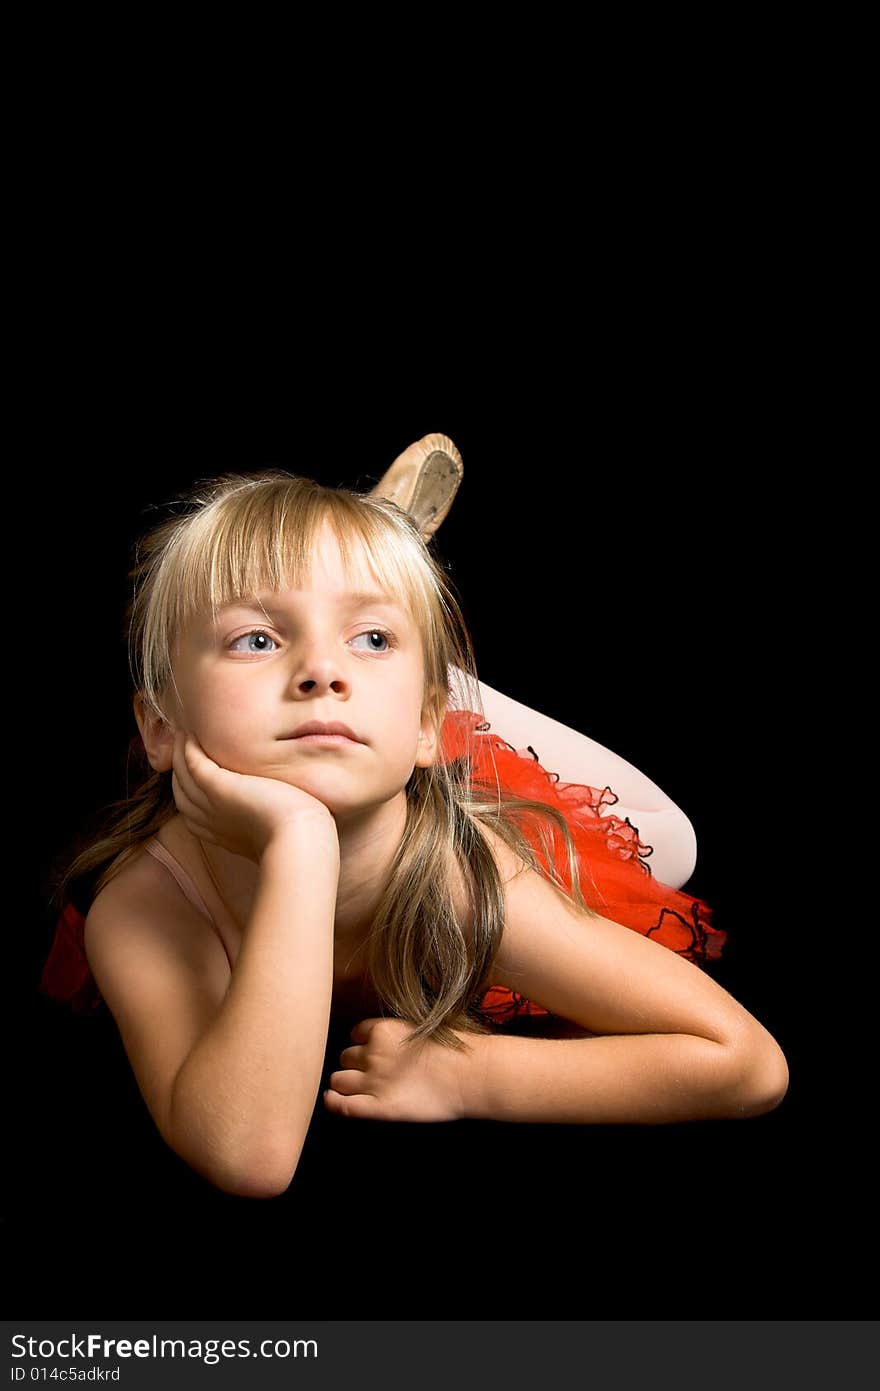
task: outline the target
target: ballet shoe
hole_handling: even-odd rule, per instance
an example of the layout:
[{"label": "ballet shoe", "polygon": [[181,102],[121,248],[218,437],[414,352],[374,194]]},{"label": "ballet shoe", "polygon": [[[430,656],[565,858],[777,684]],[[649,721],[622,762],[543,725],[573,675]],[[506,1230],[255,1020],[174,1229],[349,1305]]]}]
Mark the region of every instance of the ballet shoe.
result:
[{"label": "ballet shoe", "polygon": [[377,484],[370,490],[370,494],[392,501],[413,518],[424,540],[432,536],[448,513],[463,476],[463,463],[461,455],[452,440],[444,434],[432,433],[412,444],[398,456]]}]

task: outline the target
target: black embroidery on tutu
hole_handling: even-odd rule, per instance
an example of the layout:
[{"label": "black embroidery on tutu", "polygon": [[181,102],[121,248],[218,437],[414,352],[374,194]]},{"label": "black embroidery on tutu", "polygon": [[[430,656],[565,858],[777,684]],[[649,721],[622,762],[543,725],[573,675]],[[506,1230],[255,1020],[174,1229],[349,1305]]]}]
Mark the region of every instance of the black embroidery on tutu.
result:
[{"label": "black embroidery on tutu", "polygon": [[690,922],[683,914],[667,907],[662,908],[657,923],[644,934],[649,937],[661,930],[667,918],[673,918],[688,930],[691,939],[690,944],[684,948],[672,949],[678,954],[697,964],[707,961],[709,957],[707,946],[709,934],[700,917],[700,905],[695,902],[691,908],[691,918]]},{"label": "black embroidery on tutu", "polygon": [[[654,852],[654,847],[641,842],[639,835],[639,830],[630,820],[627,815],[624,819],[626,825],[632,829],[636,837],[639,848],[637,852],[640,861],[649,858]],[[652,872],[648,866],[643,866],[650,875]]]},{"label": "black embroidery on tutu", "polygon": [[[651,867],[644,862],[654,853],[654,847],[640,841],[638,827],[634,826],[627,815],[622,822],[617,818],[611,818],[616,822],[607,832],[606,841],[611,851],[626,850],[630,852],[624,858],[634,858],[639,867],[649,876],[653,877]],[[622,826],[626,826],[633,832],[635,847],[633,852],[631,841],[621,833]],[[604,792],[611,791],[607,787],[603,792],[603,798],[600,802],[600,806],[606,804],[604,800]],[[615,794],[614,803],[619,800]],[[619,843],[615,844],[615,838]]]}]

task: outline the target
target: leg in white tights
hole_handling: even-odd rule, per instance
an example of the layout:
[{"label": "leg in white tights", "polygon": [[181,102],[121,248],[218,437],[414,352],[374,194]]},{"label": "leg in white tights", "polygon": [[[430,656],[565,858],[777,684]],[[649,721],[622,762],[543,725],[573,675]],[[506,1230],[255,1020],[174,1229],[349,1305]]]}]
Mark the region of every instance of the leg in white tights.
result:
[{"label": "leg in white tights", "polygon": [[[558,774],[561,781],[584,784],[599,788],[610,787],[620,800],[607,810],[622,819],[628,817],[643,843],[653,846],[653,853],[646,862],[657,880],[681,889],[692,876],[697,858],[696,834],[688,817],[660,788],[634,766],[585,735],[479,682],[482,708],[493,732],[519,750],[531,746],[545,770]],[[453,681],[452,708],[472,708],[452,671]]]}]

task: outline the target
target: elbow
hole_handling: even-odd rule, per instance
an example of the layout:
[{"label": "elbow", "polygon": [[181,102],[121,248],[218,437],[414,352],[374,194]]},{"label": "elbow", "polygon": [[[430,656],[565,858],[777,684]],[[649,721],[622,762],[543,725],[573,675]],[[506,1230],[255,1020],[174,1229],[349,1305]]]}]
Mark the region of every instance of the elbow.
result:
[{"label": "elbow", "polygon": [[279,1196],[287,1190],[294,1177],[296,1165],[284,1167],[262,1163],[255,1163],[245,1166],[238,1166],[234,1169],[215,1172],[211,1177],[212,1184],[222,1191],[236,1197],[255,1199],[271,1199]]},{"label": "elbow", "polygon": [[278,1197],[291,1185],[307,1135],[294,1131],[282,1136],[261,1123],[250,1123],[231,1134],[228,1127],[198,1125],[192,1113],[174,1111],[173,1104],[160,1128],[163,1139],[180,1158],[215,1188],[232,1196],[261,1199]]},{"label": "elbow", "polygon": [[291,1184],[299,1162],[301,1146],[293,1152],[289,1149],[284,1153],[258,1153],[245,1158],[214,1155],[208,1160],[200,1162],[187,1155],[180,1154],[198,1174],[216,1189],[231,1196],[252,1199],[270,1199],[282,1195]]},{"label": "elbow", "polygon": [[296,1173],[304,1139],[297,1144],[283,1145],[270,1152],[261,1152],[247,1162],[236,1164],[233,1179],[236,1196],[259,1199],[269,1199],[280,1196],[288,1189]]},{"label": "elbow", "polygon": [[219,1183],[214,1185],[235,1197],[251,1199],[270,1199],[278,1197],[285,1192],[293,1176],[283,1179],[277,1179],[271,1176],[265,1177],[254,1173],[243,1177],[238,1177],[231,1184]]}]

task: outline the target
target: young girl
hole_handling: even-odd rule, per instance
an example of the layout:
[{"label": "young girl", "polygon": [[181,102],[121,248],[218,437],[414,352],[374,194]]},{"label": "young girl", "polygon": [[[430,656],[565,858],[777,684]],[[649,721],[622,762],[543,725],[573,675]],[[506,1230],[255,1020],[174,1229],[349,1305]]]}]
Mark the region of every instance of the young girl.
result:
[{"label": "young girl", "polygon": [[[608,812],[614,792],[566,782],[490,729],[460,604],[415,518],[391,498],[326,487],[278,469],[254,475],[225,474],[193,492],[189,510],[155,527],[140,544],[129,616],[137,725],[151,770],[104,836],[75,859],[55,895],[64,906],[41,988],[85,1011],[107,1002],[147,1106],[165,1142],[211,1183],[237,1195],[272,1196],[291,1184],[317,1100],[331,1020],[355,1021],[322,1103],[339,1117],[434,1122],[465,1117],[538,1122],[643,1124],[756,1115],[776,1107],[787,1089],[786,1058],[765,1028],[700,968],[724,943],[707,904],[654,877],[636,827]],[[523,1015],[543,1020],[548,1037],[528,1037],[498,1029]],[[89,884],[85,919],[64,892],[78,878]]]}]

